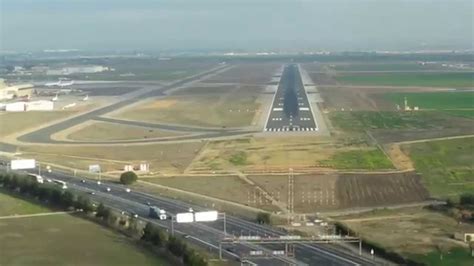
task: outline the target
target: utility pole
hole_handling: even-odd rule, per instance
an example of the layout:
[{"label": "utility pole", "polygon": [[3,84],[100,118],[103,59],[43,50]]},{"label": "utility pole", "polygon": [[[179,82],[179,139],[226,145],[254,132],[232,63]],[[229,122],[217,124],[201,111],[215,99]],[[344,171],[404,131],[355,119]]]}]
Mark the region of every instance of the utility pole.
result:
[{"label": "utility pole", "polygon": [[226,224],[226,215],[227,214],[223,213],[223,225],[224,233],[224,237],[227,237]]},{"label": "utility pole", "polygon": [[219,260],[222,260],[222,244],[223,243],[219,242]]},{"label": "utility pole", "polygon": [[171,236],[174,236],[174,216],[171,216]]},{"label": "utility pole", "polygon": [[42,176],[41,175],[41,165],[42,164],[38,163],[38,175]]},{"label": "utility pole", "polygon": [[291,221],[294,209],[294,182],[293,169],[291,168],[289,168],[288,179],[288,205],[288,224],[291,224]]}]

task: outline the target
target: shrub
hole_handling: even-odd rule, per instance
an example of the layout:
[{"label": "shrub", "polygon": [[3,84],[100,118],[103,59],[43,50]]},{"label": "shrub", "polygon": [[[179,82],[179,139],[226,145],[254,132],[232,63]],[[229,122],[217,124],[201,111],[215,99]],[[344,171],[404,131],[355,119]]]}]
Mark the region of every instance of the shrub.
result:
[{"label": "shrub", "polygon": [[122,173],[120,177],[120,181],[122,184],[129,185],[137,181],[138,177],[137,176],[134,172],[130,171]]},{"label": "shrub", "polygon": [[474,205],[474,194],[467,193],[460,195],[460,204],[463,205]]},{"label": "shrub", "polygon": [[97,208],[96,218],[102,218],[103,220],[107,220],[109,218],[110,214],[110,210],[107,208],[106,208],[101,202]]},{"label": "shrub", "polygon": [[271,223],[270,218],[270,214],[265,212],[259,212],[257,215],[257,222],[260,224],[269,224]]}]

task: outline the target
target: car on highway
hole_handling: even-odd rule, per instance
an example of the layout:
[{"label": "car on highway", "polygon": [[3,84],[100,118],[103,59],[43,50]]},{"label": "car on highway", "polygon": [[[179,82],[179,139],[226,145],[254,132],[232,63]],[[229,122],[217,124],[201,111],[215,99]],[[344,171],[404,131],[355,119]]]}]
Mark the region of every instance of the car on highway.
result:
[{"label": "car on highway", "polygon": [[101,181],[97,181],[97,184],[100,185],[101,185]]},{"label": "car on highway", "polygon": [[81,181],[81,183],[85,183],[86,182],[83,178]]},{"label": "car on highway", "polygon": [[126,188],[125,190],[128,194],[129,193],[131,192],[130,188]]},{"label": "car on highway", "polygon": [[110,189],[112,188],[108,187],[106,189],[107,192],[110,192],[112,190]]}]

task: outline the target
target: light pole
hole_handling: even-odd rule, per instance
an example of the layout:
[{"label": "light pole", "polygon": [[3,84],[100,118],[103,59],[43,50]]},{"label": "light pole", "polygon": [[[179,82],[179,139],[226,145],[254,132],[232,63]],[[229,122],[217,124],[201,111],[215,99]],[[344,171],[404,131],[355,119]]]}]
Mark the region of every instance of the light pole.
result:
[{"label": "light pole", "polygon": [[222,216],[223,220],[223,224],[224,238],[227,237],[226,222],[226,216],[225,211],[224,213],[220,213]]},{"label": "light pole", "polygon": [[171,235],[174,236],[174,218],[175,220],[174,216],[171,216]]}]

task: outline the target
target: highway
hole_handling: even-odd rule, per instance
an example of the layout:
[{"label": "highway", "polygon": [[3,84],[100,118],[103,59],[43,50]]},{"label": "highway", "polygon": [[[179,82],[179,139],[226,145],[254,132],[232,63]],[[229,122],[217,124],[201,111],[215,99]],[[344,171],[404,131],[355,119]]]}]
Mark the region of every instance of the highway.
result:
[{"label": "highway", "polygon": [[311,106],[308,100],[304,86],[302,82],[299,70],[297,65],[292,64],[285,66],[281,79],[273,100],[271,109],[265,126],[264,131],[271,132],[300,131],[318,131],[318,126],[313,114]]},{"label": "highway", "polygon": [[[147,203],[163,208],[169,213],[173,215],[180,212],[186,212],[192,207],[195,211],[208,210],[203,208],[176,200],[135,191],[127,193],[124,186],[116,183],[104,182],[99,186],[96,181],[88,180],[83,184],[79,178],[60,172],[56,172],[43,174],[44,177],[62,180],[68,183],[68,188],[86,193],[96,202],[101,202],[112,208],[130,213],[136,213],[145,220],[149,220]],[[376,265],[373,261],[360,257],[356,254],[341,250],[332,245],[316,244],[318,245],[298,244],[295,247],[295,259],[283,257],[252,258],[251,261],[259,265],[286,265],[290,264],[303,265]],[[199,245],[203,246],[214,252],[218,252],[217,248],[221,239],[224,235],[224,224],[222,219],[215,222],[202,223],[174,224],[175,232],[182,235]],[[226,215],[226,233],[232,235],[259,236],[264,237],[285,235],[284,231],[265,225],[258,224],[235,216]],[[229,259],[235,259],[250,253],[250,250],[283,250],[282,246],[275,245],[262,247],[258,247],[252,244],[238,244],[227,250],[223,247],[223,256]],[[170,230],[172,222],[154,220],[154,222]],[[105,191],[108,186],[112,190],[109,192]],[[94,195],[89,193],[94,191]]]}]

